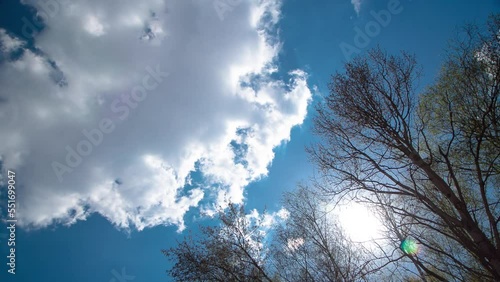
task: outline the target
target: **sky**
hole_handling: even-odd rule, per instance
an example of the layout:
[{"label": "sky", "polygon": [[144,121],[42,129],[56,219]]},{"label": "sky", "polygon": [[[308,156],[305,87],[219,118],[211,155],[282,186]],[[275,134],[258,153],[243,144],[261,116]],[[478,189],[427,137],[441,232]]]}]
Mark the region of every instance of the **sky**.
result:
[{"label": "sky", "polygon": [[[0,0],[0,205],[3,219],[0,232],[0,281],[171,281],[165,271],[171,266],[160,250],[174,246],[188,231],[197,232],[197,226],[209,221],[216,207],[225,205],[227,199],[244,205],[260,217],[266,209],[271,219],[282,216],[281,196],[299,183],[307,183],[315,172],[303,148],[317,141],[311,130],[315,104],[327,95],[329,78],[354,56],[378,46],[392,53],[404,50],[415,54],[423,69],[422,89],[434,80],[443,61],[448,40],[466,23],[484,23],[491,12],[500,12],[500,2],[491,0],[478,1],[368,0],[210,0],[80,1],[58,0]],[[9,170],[15,173],[15,217],[10,218],[7,211]],[[10,223],[15,218],[15,275],[8,272]]]}]

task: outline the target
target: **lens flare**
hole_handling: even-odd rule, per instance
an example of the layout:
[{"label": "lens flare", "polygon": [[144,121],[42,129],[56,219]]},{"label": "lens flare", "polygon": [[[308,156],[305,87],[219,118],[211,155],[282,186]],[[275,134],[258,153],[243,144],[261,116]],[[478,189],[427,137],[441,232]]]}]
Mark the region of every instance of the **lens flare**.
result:
[{"label": "lens flare", "polygon": [[416,255],[418,251],[419,247],[416,241],[410,238],[405,238],[407,239],[403,240],[400,246],[400,247],[403,251],[404,252],[409,255]]}]

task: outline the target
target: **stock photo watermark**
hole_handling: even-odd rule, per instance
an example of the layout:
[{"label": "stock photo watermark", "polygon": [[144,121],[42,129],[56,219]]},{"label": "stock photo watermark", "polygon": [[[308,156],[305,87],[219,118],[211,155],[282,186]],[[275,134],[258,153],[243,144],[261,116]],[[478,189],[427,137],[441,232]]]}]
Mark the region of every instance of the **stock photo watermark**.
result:
[{"label": "stock photo watermark", "polygon": [[109,282],[120,282],[133,281],[135,278],[135,276],[128,275],[127,276],[125,267],[124,266],[121,270],[121,273],[120,273],[114,269],[110,272],[113,276],[114,277],[110,279]]},{"label": "stock photo watermark", "polygon": [[380,34],[382,29],[388,26],[392,19],[393,15],[397,15],[401,13],[403,9],[399,0],[390,0],[387,5],[387,9],[384,9],[377,12],[373,10],[369,12],[373,19],[365,24],[364,29],[357,27],[354,28],[355,35],[353,39],[353,44],[345,42],[340,43],[339,46],[343,54],[345,59],[349,60],[353,54],[357,54],[361,53],[361,49],[366,48],[370,43],[372,39]]},{"label": "stock photo watermark", "polygon": [[21,19],[23,25],[21,31],[23,36],[27,39],[32,38],[43,29],[45,23],[49,21],[49,19],[55,17],[60,11],[63,6],[71,2],[68,0],[42,0],[36,2],[37,12],[31,20],[25,17]]},{"label": "stock photo watermark", "polygon": [[[85,157],[90,155],[95,147],[99,146],[103,141],[106,134],[110,134],[115,130],[116,126],[115,122],[109,118],[102,118],[95,127],[89,130],[85,129],[81,131],[83,138],[74,146],[67,145],[65,148],[66,154],[64,162],[53,161],[51,164],[53,170],[60,183],[63,181],[63,175],[71,172],[82,163]],[[139,104],[147,98],[149,92],[157,88],[164,78],[168,77],[169,73],[161,71],[158,64],[155,70],[149,66],[145,68],[147,73],[142,79],[141,84],[137,85],[131,89],[130,94],[123,94],[111,102],[110,109],[113,113],[118,115],[119,120],[123,121],[127,119],[131,111],[136,108]]]},{"label": "stock photo watermark", "polygon": [[6,221],[8,234],[7,232],[6,238],[8,249],[7,264],[8,268],[7,272],[15,276],[16,272],[16,225],[17,221],[16,216],[16,174],[13,170],[8,170],[7,173],[7,219]]}]

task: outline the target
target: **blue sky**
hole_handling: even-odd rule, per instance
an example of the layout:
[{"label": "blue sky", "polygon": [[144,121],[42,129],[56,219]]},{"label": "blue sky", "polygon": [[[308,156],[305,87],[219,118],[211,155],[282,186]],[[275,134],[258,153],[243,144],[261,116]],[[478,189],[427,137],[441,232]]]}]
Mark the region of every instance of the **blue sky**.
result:
[{"label": "blue sky", "polygon": [[[242,1],[87,1],[25,0],[23,4],[13,1],[0,1],[0,153],[3,179],[1,193],[2,218],[6,218],[6,170],[16,171],[16,275],[7,273],[7,230],[4,223],[0,232],[0,281],[170,281],[166,274],[169,264],[159,250],[173,246],[189,231],[208,221],[201,213],[209,213],[227,197],[262,213],[265,207],[271,214],[280,211],[282,193],[293,189],[298,182],[307,183],[314,171],[303,148],[316,140],[311,131],[314,104],[326,93],[330,75],[341,69],[347,59],[339,46],[349,44],[363,52],[378,45],[390,52],[408,51],[415,54],[423,69],[422,87],[434,80],[444,56],[447,41],[455,35],[456,28],[470,22],[484,23],[489,13],[500,11],[500,1],[474,1],[368,0],[322,0],[308,2],[296,0]],[[355,43],[357,31],[374,25],[374,12],[391,14],[384,27],[376,23],[364,47]],[[35,13],[45,16],[44,24],[36,25]],[[33,35],[26,22],[39,32]]]}]

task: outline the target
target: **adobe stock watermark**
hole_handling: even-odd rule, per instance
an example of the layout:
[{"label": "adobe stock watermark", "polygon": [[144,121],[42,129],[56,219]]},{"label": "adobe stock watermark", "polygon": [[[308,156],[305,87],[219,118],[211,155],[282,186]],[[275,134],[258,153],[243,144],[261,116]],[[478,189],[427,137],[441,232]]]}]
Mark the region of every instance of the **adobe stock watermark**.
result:
[{"label": "adobe stock watermark", "polygon": [[241,4],[243,0],[214,0],[213,3],[214,8],[218,16],[221,21],[224,21],[224,14],[231,11],[237,6]]},{"label": "adobe stock watermark", "polygon": [[[90,155],[95,147],[99,146],[103,141],[106,134],[110,134],[115,130],[116,126],[113,120],[109,118],[102,118],[95,127],[89,130],[85,129],[81,131],[83,137],[74,147],[67,145],[65,149],[67,153],[64,162],[52,161],[51,166],[60,183],[62,182],[64,174],[70,173],[83,162],[84,158]],[[146,99],[149,92],[157,88],[164,78],[168,77],[169,73],[161,71],[158,64],[155,70],[149,66],[145,68],[147,73],[142,79],[141,83],[132,88],[129,94],[123,94],[112,101],[110,105],[110,110],[117,115],[119,120],[123,121],[127,119],[130,113],[133,109],[137,108],[138,104]]]},{"label": "adobe stock watermark", "polygon": [[114,269],[110,272],[113,276],[114,277],[110,279],[109,282],[120,282],[133,281],[135,278],[135,276],[128,275],[127,276],[125,267],[124,266],[121,270],[121,273],[120,273]]},{"label": "adobe stock watermark", "polygon": [[339,46],[346,60],[349,60],[354,53],[359,54],[363,48],[365,48],[371,43],[371,39],[379,35],[383,27],[387,27],[391,21],[393,16],[401,13],[403,9],[399,0],[390,0],[387,5],[387,9],[384,9],[377,12],[372,10],[370,14],[374,19],[365,24],[364,31],[358,27],[354,27],[355,35],[353,41],[354,45],[344,42],[340,43]]},{"label": "adobe stock watermark", "polygon": [[70,1],[68,0],[41,0],[36,2],[37,12],[31,20],[23,16],[21,20],[23,24],[21,31],[23,36],[27,39],[32,38],[43,29],[44,25],[49,19],[54,17],[60,12],[62,5],[67,5]]}]

